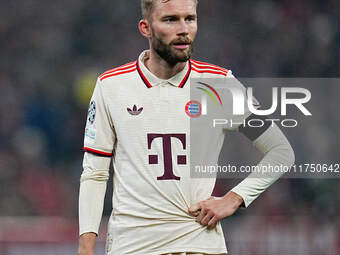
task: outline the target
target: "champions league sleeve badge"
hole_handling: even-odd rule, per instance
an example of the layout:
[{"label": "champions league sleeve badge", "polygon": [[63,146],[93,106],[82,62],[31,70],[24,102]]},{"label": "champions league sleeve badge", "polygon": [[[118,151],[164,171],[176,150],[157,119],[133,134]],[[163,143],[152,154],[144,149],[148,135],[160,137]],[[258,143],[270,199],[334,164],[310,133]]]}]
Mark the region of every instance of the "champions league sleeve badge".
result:
[{"label": "champions league sleeve badge", "polygon": [[88,115],[87,119],[88,123],[92,125],[94,123],[96,114],[96,106],[95,101],[91,101],[89,107],[88,111]]}]

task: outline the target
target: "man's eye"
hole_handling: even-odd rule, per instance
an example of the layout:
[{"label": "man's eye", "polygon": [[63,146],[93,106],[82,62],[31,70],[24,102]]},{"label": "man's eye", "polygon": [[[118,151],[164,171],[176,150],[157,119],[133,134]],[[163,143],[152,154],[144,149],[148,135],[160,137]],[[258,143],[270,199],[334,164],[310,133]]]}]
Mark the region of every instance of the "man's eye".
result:
[{"label": "man's eye", "polygon": [[169,17],[164,20],[167,22],[173,22],[176,20],[174,18],[170,17]]},{"label": "man's eye", "polygon": [[189,17],[185,19],[187,20],[185,21],[193,22],[191,21],[195,21],[195,17]]}]

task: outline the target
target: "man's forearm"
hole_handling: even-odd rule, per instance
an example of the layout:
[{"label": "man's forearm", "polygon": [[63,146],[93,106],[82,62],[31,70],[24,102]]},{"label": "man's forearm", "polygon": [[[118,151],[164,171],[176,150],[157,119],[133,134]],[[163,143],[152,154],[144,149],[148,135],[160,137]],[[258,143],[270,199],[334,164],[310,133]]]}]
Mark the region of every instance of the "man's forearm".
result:
[{"label": "man's forearm", "polygon": [[104,200],[106,189],[106,181],[88,180],[81,182],[79,197],[79,246],[78,255],[93,255],[94,251],[95,243],[98,232],[103,210]]},{"label": "man's forearm", "polygon": [[93,255],[95,245],[96,237],[98,234],[100,222],[101,221],[108,178],[109,178],[109,167],[111,159],[99,157],[86,152],[84,155],[83,166],[84,169],[80,179],[79,202],[79,246],[78,255]]},{"label": "man's forearm", "polygon": [[79,236],[85,233],[92,232],[98,235],[98,231],[102,215],[104,203],[107,181],[109,177],[109,170],[110,159],[98,157],[98,156],[87,153],[85,153],[83,163],[84,170],[82,174],[81,179],[79,195]]},{"label": "man's forearm", "polygon": [[79,236],[85,233],[92,232],[98,235],[98,231],[102,215],[104,203],[104,199],[106,190],[106,181],[87,180],[82,182],[81,181],[79,196]]},{"label": "man's forearm", "polygon": [[261,170],[267,166],[285,166],[289,167],[293,164],[295,159],[293,150],[290,144],[285,136],[279,128],[275,125],[276,126],[270,128],[254,141],[254,145],[265,155],[264,157],[258,165],[258,172],[254,172],[252,173],[238,185],[231,190],[243,197],[244,203],[245,208],[272,184],[279,178],[283,175],[283,172],[264,173],[266,172]]}]

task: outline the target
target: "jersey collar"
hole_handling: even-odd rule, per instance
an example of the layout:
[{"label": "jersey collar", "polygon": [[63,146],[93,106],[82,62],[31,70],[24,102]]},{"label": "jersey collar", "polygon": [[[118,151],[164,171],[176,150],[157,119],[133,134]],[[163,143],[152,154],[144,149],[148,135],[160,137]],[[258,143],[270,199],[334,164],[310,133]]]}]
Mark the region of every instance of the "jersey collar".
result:
[{"label": "jersey collar", "polygon": [[136,63],[137,70],[139,74],[145,85],[149,88],[159,85],[164,84],[168,84],[181,88],[183,88],[187,81],[189,77],[191,70],[191,65],[190,61],[187,61],[187,62],[184,69],[169,79],[165,80],[157,77],[152,73],[148,70],[144,64],[144,58],[147,53],[148,55],[148,51],[143,51],[145,52],[142,52],[138,59]]}]

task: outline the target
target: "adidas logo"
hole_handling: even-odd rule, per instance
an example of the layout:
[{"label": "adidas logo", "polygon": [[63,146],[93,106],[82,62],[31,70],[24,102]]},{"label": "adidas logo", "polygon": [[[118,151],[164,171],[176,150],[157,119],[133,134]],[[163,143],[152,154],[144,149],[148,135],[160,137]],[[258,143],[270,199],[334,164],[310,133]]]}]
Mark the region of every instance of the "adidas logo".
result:
[{"label": "adidas logo", "polygon": [[137,110],[137,106],[135,104],[132,109],[132,110],[129,108],[127,108],[128,113],[132,115],[138,115],[143,111],[143,107],[142,107],[138,109]]}]

